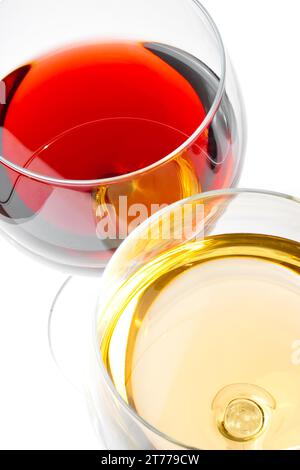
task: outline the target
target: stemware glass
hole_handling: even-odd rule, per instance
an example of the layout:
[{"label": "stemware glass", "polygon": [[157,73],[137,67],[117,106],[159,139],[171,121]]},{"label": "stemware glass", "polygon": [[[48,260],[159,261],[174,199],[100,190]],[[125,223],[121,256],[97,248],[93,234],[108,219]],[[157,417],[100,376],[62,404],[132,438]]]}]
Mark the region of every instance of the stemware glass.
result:
[{"label": "stemware glass", "polygon": [[[148,220],[132,233],[113,256],[104,273],[93,338],[91,378],[88,390],[88,398],[96,427],[109,449],[225,449],[239,450],[264,449],[300,449],[299,424],[300,403],[299,399],[300,329],[299,307],[300,295],[300,201],[288,196],[247,190],[228,190],[207,193],[176,203]],[[185,275],[191,265],[178,269],[187,253],[197,253],[205,247],[207,260],[212,255],[217,263],[219,251],[211,241],[226,238],[229,257],[235,257],[248,236],[254,235],[258,241],[257,255],[261,263],[253,264],[254,250],[235,267],[239,283],[231,292],[230,273],[225,268],[209,271],[207,261],[201,264],[194,279],[194,293]],[[136,353],[134,373],[142,378],[140,388],[144,395],[138,404],[145,414],[140,413],[130,400],[128,390],[121,393],[124,369],[128,364],[130,329],[132,329],[136,302],[152,306],[148,319],[140,317],[139,329],[143,321],[145,327],[141,331],[148,348]],[[244,439],[230,439],[218,431],[215,412],[222,412],[221,399],[225,399],[225,406],[234,403],[235,393],[242,402],[241,413],[235,416],[238,426],[233,428],[234,416],[230,413],[229,426],[237,432],[248,432],[257,422],[257,412],[266,407],[267,411],[257,440],[252,441],[248,433]],[[177,290],[168,296],[158,292],[163,285],[171,286],[164,281],[152,289],[151,284],[155,280],[149,275],[145,281],[142,273],[157,267],[162,259],[168,266],[168,273],[177,269]],[[184,355],[196,331],[204,353],[192,359],[193,374],[179,382]],[[120,325],[112,349],[109,374],[104,364],[103,345],[116,322],[119,306],[127,305],[118,321]],[[178,227],[182,228],[183,209],[187,206],[202,207],[202,219],[195,226],[193,218],[187,223],[194,227],[178,237]],[[218,280],[224,282],[232,296],[229,303],[234,311],[235,302],[245,305],[236,316],[230,316],[226,298],[216,300],[222,293]],[[281,267],[273,263],[272,276],[265,268],[268,259],[265,241],[271,244],[271,250],[281,261]],[[151,367],[151,353],[159,342],[165,345],[164,353],[152,371]],[[198,308],[201,322],[194,322],[194,328],[187,329],[184,319],[191,321],[191,309]],[[191,416],[199,416],[197,406],[205,411],[197,424],[197,432],[191,433],[189,427]],[[170,413],[179,383],[181,400],[177,402],[171,421],[165,419]],[[294,268],[290,269],[284,254],[286,242],[292,247],[291,256]],[[161,229],[164,221],[172,224],[171,237],[163,238]],[[279,299],[280,312],[274,310],[274,298]],[[192,412],[186,403],[194,400],[198,396]],[[170,326],[170,315],[176,315],[177,323]],[[137,300],[133,294],[134,281],[139,293]],[[153,333],[156,326],[162,334],[154,338]],[[248,284],[248,293],[241,287],[245,279]],[[238,298],[240,289],[246,296],[243,301]],[[151,408],[143,408],[143,404],[152,402]],[[151,391],[146,387],[152,377]],[[210,295],[209,285],[216,289]],[[247,409],[249,419],[243,420]],[[177,316],[181,304],[180,322]],[[159,310],[153,307],[158,300]],[[209,318],[212,314],[214,320],[211,325]],[[285,301],[291,295],[291,304]],[[209,338],[203,337],[202,328]],[[253,275],[257,286],[253,288]],[[153,382],[157,386],[153,395]],[[255,401],[262,404],[255,408]],[[211,328],[207,334],[207,322]],[[251,408],[245,408],[245,400]],[[162,388],[161,382],[169,389]],[[148,292],[144,298],[142,291]],[[246,397],[250,392],[251,400]],[[66,338],[66,331],[61,333]]]},{"label": "stemware glass", "polygon": [[[68,271],[79,270],[82,274],[95,272],[104,267],[115,250],[136,224],[136,204],[143,205],[145,211],[139,215],[139,222],[151,214],[153,204],[158,208],[199,192],[235,186],[241,171],[245,142],[244,111],[237,82],[217,28],[204,7],[196,0],[95,0],[60,0],[4,0],[0,6],[0,72],[2,101],[0,108],[0,227],[3,233],[34,255],[63,267]],[[93,89],[95,82],[91,77],[91,90],[77,90],[71,101],[68,83],[58,90],[46,75],[36,92],[34,85],[39,68],[48,64],[48,72],[53,73],[53,57],[61,51],[89,44],[136,44],[148,48],[162,61],[168,56],[169,66],[181,73],[200,97],[204,108],[204,116],[195,120],[189,128],[182,122],[163,120],[161,110],[174,109],[174,101],[158,101],[148,82],[138,99],[150,100],[154,105],[150,114],[127,113],[120,102],[120,108],[106,108],[106,115],[98,104],[91,114],[76,112],[85,103],[90,92],[101,100],[108,96],[109,102],[111,89]],[[141,156],[152,148],[155,161],[148,165],[103,176],[97,167],[97,161],[116,159],[124,152],[124,147]],[[101,223],[105,215],[124,231],[107,237],[103,232]],[[176,146],[164,149],[163,139],[169,133],[174,133]],[[109,78],[120,91],[121,101],[124,76],[118,75]],[[89,142],[90,134],[96,125],[98,141]],[[119,198],[125,198],[127,207],[122,213]],[[39,60],[50,56],[49,63],[40,65]],[[93,172],[86,171],[86,161],[93,166]],[[159,132],[162,142],[153,138]],[[74,70],[81,65],[75,61]],[[46,86],[46,96],[42,93]]]}]

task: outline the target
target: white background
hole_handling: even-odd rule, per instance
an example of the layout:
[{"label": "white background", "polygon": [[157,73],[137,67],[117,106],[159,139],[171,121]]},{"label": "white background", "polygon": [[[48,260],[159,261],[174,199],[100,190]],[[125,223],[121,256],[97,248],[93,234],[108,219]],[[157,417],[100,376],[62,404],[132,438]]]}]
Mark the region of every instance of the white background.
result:
[{"label": "white background", "polygon": [[[101,444],[95,436],[86,409],[84,399],[64,379],[53,363],[49,351],[47,337],[47,326],[49,306],[58,288],[64,279],[64,275],[30,259],[5,241],[0,239],[0,431],[0,449],[100,449]],[[299,84],[300,60],[299,50],[300,36],[299,22],[300,14],[299,0],[202,0],[218,24],[238,74],[244,96],[248,118],[248,147],[241,187],[275,190],[300,196],[300,149],[298,143],[300,132],[300,88]]]}]

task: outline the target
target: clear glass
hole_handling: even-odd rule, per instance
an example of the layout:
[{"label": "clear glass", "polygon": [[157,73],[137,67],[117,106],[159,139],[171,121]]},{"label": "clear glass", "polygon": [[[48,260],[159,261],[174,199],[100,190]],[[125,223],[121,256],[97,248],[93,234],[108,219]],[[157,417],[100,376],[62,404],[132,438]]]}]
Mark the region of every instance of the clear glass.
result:
[{"label": "clear glass", "polygon": [[[234,187],[237,183],[241,172],[245,143],[244,111],[237,81],[216,26],[204,7],[196,0],[77,0],[54,1],[50,0],[4,0],[0,6],[0,66],[1,92],[0,115],[0,229],[11,239],[33,254],[66,268],[91,271],[104,267],[124,238],[120,236],[105,238],[99,232],[99,221],[110,205],[117,216],[116,225],[128,225],[128,211],[121,215],[119,204],[120,197],[125,197],[129,208],[141,203],[146,210],[142,219],[151,214],[150,207],[153,203],[162,206],[204,191]],[[12,72],[34,62],[38,58],[53,51],[80,44],[116,42],[129,41],[151,44],[159,55],[171,49],[174,68],[183,58],[189,62],[190,79],[195,89],[204,89],[202,100],[205,110],[205,119],[199,121],[191,133],[187,134],[178,129],[172,131],[181,133],[182,143],[149,166],[130,173],[99,179],[66,179],[55,173],[54,169],[43,165],[44,152],[58,148],[62,139],[73,139],[74,127],[66,128],[57,136],[54,132],[48,140],[41,141],[40,127],[49,117],[49,106],[30,118],[31,129],[36,129],[36,147],[29,148],[21,135],[15,135],[6,124],[6,114],[18,83],[10,81]],[[115,117],[117,126],[129,126],[137,133],[140,115],[128,117]],[[110,144],[118,152],[122,152],[122,140],[113,135]],[[78,122],[75,132],[86,130],[96,122]],[[151,125],[168,127],[168,123],[155,120],[152,115]],[[56,101],[55,114],[64,112],[60,103]],[[73,105],[76,110],[80,96],[75,96]],[[98,152],[101,159],[101,140]],[[23,120],[29,119],[25,111]]]},{"label": "clear glass", "polygon": [[[96,330],[93,340],[94,346],[92,356],[92,372],[89,390],[89,402],[96,427],[110,449],[188,449],[192,447],[189,442],[178,443],[172,435],[166,436],[138,415],[117,392],[110,377],[106,371],[100,350],[112,319],[113,309],[106,309],[109,304],[117,300],[120,290],[133,275],[137,276],[145,267],[154,266],[158,259],[180,246],[178,258],[188,244],[190,250],[201,240],[205,244],[211,237],[229,234],[232,240],[231,248],[235,248],[236,235],[254,234],[260,237],[276,237],[278,250],[282,239],[294,242],[294,261],[300,268],[300,201],[284,195],[246,190],[226,190],[199,195],[177,203],[154,216],[132,233],[114,255],[107,267],[102,280],[101,293],[96,318]],[[299,337],[300,332],[296,328],[289,343],[283,335],[278,344],[287,346],[287,356],[281,357],[279,364],[268,349],[270,345],[269,336],[273,336],[271,311],[270,328],[265,338],[264,357],[254,359],[256,364],[267,360],[273,382],[273,390],[281,389],[281,396],[277,396],[279,409],[284,396],[283,390],[297,397],[297,388],[292,390],[291,376],[287,374],[285,380],[276,381],[272,374],[285,365],[293,375],[298,374],[299,361],[295,362],[297,351],[294,350],[294,360],[287,364],[295,346],[300,344],[290,341]],[[176,236],[182,217],[183,209],[187,205],[203,208],[201,223],[181,237]],[[271,448],[278,442],[286,442],[286,447],[300,448],[296,438],[297,430],[290,429],[286,426],[281,429],[282,421],[276,423],[281,430],[275,441],[268,444]],[[158,234],[165,220],[173,222],[171,236],[168,240],[161,236],[152,237],[148,234]],[[245,443],[233,443],[228,441],[224,444],[230,449],[247,450],[253,448]],[[278,316],[274,316],[274,333],[279,334],[278,328]],[[239,353],[232,356],[232,369],[239,360]],[[256,335],[252,336],[255,347],[260,325],[256,324]],[[295,290],[299,306],[300,294],[300,286],[299,282]],[[245,323],[251,332],[251,317],[245,317]],[[125,352],[124,345],[120,342],[119,349]],[[284,413],[288,408],[288,402],[283,405]],[[203,377],[203,389],[206,385],[206,377]],[[298,415],[300,402],[297,409],[292,411]],[[170,214],[179,214],[179,217],[170,217]],[[246,310],[239,315],[242,320]],[[256,386],[261,386],[258,376]],[[201,289],[200,277],[197,289]],[[285,312],[281,312],[283,324]],[[242,347],[237,338],[237,346]],[[276,293],[276,284],[272,288]],[[132,293],[128,288],[128,297]],[[199,422],[199,428],[205,424]],[[245,371],[249,365],[244,364]],[[219,315],[224,314],[221,308]],[[217,442],[214,448],[219,449]],[[179,351],[185,351],[183,346]],[[172,361],[169,366],[172,371]],[[189,223],[194,224],[194,219]]]}]

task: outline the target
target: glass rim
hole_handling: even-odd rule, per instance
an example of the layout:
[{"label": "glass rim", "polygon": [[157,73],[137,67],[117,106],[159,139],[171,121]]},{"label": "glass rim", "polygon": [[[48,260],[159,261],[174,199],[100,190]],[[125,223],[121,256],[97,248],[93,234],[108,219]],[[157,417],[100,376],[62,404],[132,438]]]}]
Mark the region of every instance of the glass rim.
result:
[{"label": "glass rim", "polygon": [[226,80],[227,62],[225,49],[221,34],[215,22],[205,7],[201,4],[199,0],[190,0],[200,11],[207,21],[217,41],[220,55],[221,74],[218,89],[215,95],[214,100],[205,118],[194,132],[178,147],[166,156],[154,163],[139,170],[114,177],[88,180],[76,180],[51,177],[38,173],[29,170],[12,162],[4,157],[0,153],[0,163],[13,170],[19,174],[41,182],[58,186],[68,186],[79,187],[100,185],[111,184],[125,181],[133,178],[147,172],[151,171],[173,159],[185,149],[194,142],[197,137],[202,134],[212,121],[220,106],[224,93]]},{"label": "glass rim", "polygon": [[[199,199],[204,200],[208,200],[215,197],[228,197],[241,195],[264,196],[281,200],[290,201],[300,205],[300,198],[295,197],[287,194],[268,190],[253,189],[233,188],[234,189],[219,190],[202,193],[184,199],[173,204],[160,211],[145,221],[136,229],[132,232],[122,244],[120,248],[115,252],[108,265],[118,256],[118,252],[126,243],[129,240],[136,235],[139,230],[143,231],[148,226],[164,214],[176,207],[178,207],[186,203],[193,202]],[[100,352],[98,335],[97,331],[98,315],[98,311],[97,309],[94,325],[94,335],[93,333],[95,351],[99,367],[106,385],[114,397],[120,405],[129,415],[133,419],[144,426],[148,430],[157,436],[174,445],[187,450],[201,450],[178,441],[172,437],[162,432],[143,418],[124,400],[115,387],[106,369]]]}]

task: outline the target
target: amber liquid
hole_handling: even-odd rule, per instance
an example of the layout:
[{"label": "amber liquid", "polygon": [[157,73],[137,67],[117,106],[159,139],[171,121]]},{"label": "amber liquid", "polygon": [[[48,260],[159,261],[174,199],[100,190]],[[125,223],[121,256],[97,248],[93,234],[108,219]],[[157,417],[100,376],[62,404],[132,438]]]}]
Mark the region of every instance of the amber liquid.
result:
[{"label": "amber liquid", "polygon": [[[244,234],[212,237],[171,250],[143,267],[123,284],[101,314],[100,323],[104,318],[107,324],[101,344],[102,357],[113,382],[120,395],[143,419],[184,447],[208,449],[300,449],[300,248],[298,243],[277,238]],[[155,447],[161,445],[161,439],[150,442]]]}]

